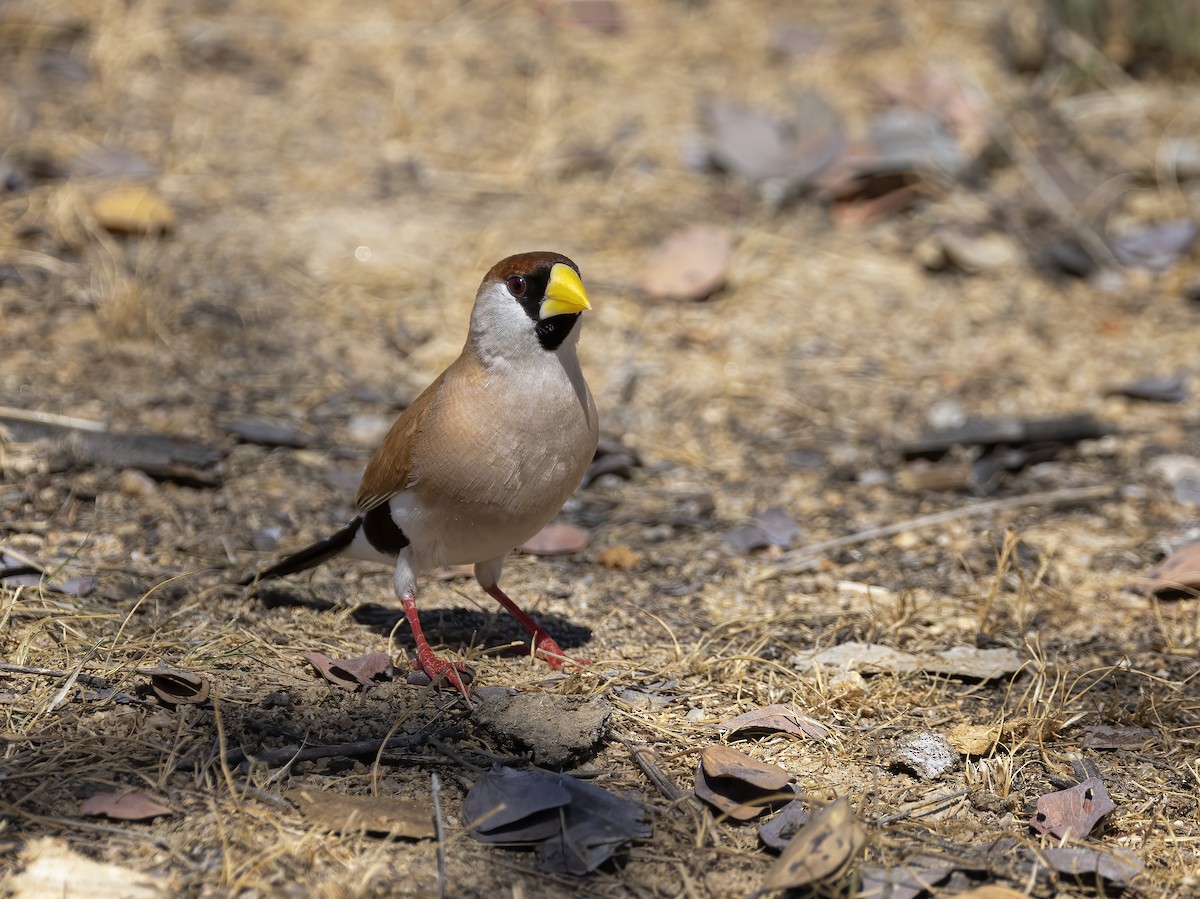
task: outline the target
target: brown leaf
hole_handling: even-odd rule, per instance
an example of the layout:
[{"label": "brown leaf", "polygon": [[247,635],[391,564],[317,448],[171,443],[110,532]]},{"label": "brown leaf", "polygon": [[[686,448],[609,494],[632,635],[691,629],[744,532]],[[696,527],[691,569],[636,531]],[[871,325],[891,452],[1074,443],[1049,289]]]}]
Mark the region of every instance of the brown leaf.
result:
[{"label": "brown leaf", "polygon": [[845,798],[838,798],[815,814],[807,824],[793,836],[765,877],[760,892],[789,889],[813,883],[837,874],[866,843],[867,835]]},{"label": "brown leaf", "polygon": [[138,669],[137,673],[149,677],[152,689],[162,702],[172,704],[199,704],[207,700],[210,694],[210,684],[206,677],[190,672],[161,665],[157,667]]},{"label": "brown leaf", "polygon": [[751,711],[720,723],[717,727],[729,731],[730,735],[746,730],[781,731],[822,741],[830,736],[830,730],[819,722],[790,705],[774,704]]},{"label": "brown leaf", "polygon": [[1144,578],[1139,580],[1138,588],[1143,593],[1161,596],[1196,595],[1200,592],[1200,541],[1181,546],[1148,571]]},{"label": "brown leaf", "polygon": [[97,222],[108,231],[124,234],[156,234],[171,230],[175,223],[175,214],[165,200],[150,188],[139,185],[124,185],[111,188],[95,197],[91,204],[91,211]]},{"label": "brown leaf", "polygon": [[1082,747],[1086,749],[1106,750],[1119,749],[1143,749],[1149,744],[1156,741],[1158,735],[1152,729],[1132,726],[1108,726],[1099,725],[1085,728]]},{"label": "brown leaf", "polygon": [[791,781],[788,773],[782,768],[776,765],[760,761],[729,747],[721,745],[714,745],[705,748],[701,754],[701,763],[704,771],[709,777],[720,778],[734,778],[764,790],[774,791],[783,789]]},{"label": "brown leaf", "polygon": [[747,821],[763,813],[771,805],[777,791],[765,790],[733,777],[714,777],[706,774],[703,764],[698,765],[693,789],[696,797],[711,805],[731,818],[741,821]]},{"label": "brown leaf", "polygon": [[84,800],[79,813],[84,816],[105,816],[114,820],[137,821],[173,814],[174,810],[160,804],[141,792],[120,793],[114,792],[99,792]]},{"label": "brown leaf", "polygon": [[1087,836],[1103,816],[1114,809],[1115,805],[1108,795],[1103,782],[1098,778],[1092,777],[1071,788],[1043,795],[1038,799],[1037,812],[1028,823],[1036,830],[1059,840],[1069,838],[1080,840]]},{"label": "brown leaf", "polygon": [[395,672],[392,659],[386,652],[374,652],[358,657],[342,660],[333,660],[321,652],[306,652],[303,657],[313,665],[330,683],[350,691],[370,688],[380,681],[393,679]]},{"label": "brown leaf", "polygon": [[414,839],[433,838],[435,834],[432,805],[425,800],[402,797],[389,797],[346,795],[304,787],[287,791],[283,796],[297,806],[303,816],[317,826],[334,832],[351,833],[364,831]]},{"label": "brown leaf", "polygon": [[1132,851],[1117,847],[1110,852],[1091,847],[1052,847],[1043,850],[1042,855],[1047,864],[1054,870],[1077,877],[1081,875],[1096,875],[1118,886],[1124,886],[1144,871],[1144,865]]},{"label": "brown leaf", "polygon": [[520,546],[520,550],[531,554],[546,556],[571,554],[585,549],[589,542],[589,535],[586,529],[564,522],[551,522],[533,537]]},{"label": "brown leaf", "polygon": [[643,266],[639,279],[640,288],[649,296],[656,299],[702,300],[712,295],[725,284],[734,244],[732,232],[723,226],[702,224],[692,226],[670,236],[651,252]]}]

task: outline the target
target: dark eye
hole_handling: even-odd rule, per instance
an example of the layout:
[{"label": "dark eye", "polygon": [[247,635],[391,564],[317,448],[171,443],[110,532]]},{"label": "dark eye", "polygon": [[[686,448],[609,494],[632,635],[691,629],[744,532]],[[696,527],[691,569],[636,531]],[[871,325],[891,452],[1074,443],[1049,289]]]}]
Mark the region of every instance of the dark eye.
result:
[{"label": "dark eye", "polygon": [[511,295],[515,298],[520,298],[525,295],[527,288],[527,283],[524,277],[517,275],[513,275],[508,278],[506,282],[506,286]]}]

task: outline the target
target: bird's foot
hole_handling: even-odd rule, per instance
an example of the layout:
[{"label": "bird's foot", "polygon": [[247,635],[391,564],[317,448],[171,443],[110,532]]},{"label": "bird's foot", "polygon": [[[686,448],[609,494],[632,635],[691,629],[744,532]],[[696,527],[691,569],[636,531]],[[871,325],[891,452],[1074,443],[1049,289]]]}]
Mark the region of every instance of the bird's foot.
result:
[{"label": "bird's foot", "polygon": [[418,649],[416,656],[411,662],[413,674],[409,680],[424,684],[432,683],[437,684],[442,683],[460,691],[464,697],[470,699],[469,686],[474,677],[473,671],[464,663],[447,661],[437,656],[429,649]]},{"label": "bird's foot", "polygon": [[565,655],[554,639],[548,634],[543,631],[534,636],[535,656],[543,660],[554,670],[561,670],[565,664],[572,665],[581,669],[591,664],[589,660],[570,657]]}]

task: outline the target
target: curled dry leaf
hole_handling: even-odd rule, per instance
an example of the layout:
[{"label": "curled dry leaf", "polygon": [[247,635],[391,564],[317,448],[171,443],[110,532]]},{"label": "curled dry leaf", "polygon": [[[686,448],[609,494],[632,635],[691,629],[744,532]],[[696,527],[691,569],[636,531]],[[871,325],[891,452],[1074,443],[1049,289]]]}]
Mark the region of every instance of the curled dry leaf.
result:
[{"label": "curled dry leaf", "polygon": [[1042,851],[1043,860],[1055,870],[1078,878],[1082,875],[1097,876],[1117,886],[1125,886],[1144,870],[1144,864],[1133,852],[1119,847],[1106,851],[1091,847],[1052,847]]},{"label": "curled dry leaf", "polygon": [[321,652],[306,652],[303,657],[313,665],[330,683],[350,691],[365,690],[380,681],[393,679],[395,673],[392,658],[386,652],[372,652],[359,657],[342,660],[332,660]]},{"label": "curled dry leaf", "polygon": [[303,817],[322,829],[344,833],[370,832],[414,839],[433,838],[435,834],[432,805],[425,800],[406,797],[363,796],[342,794],[305,787],[288,790],[283,796],[298,808]]},{"label": "curled dry leaf", "polygon": [[190,672],[161,665],[157,667],[138,669],[137,673],[149,677],[152,690],[162,702],[172,704],[199,704],[207,700],[210,694],[210,684],[206,677]]},{"label": "curled dry leaf", "polygon": [[778,859],[765,876],[760,893],[794,888],[810,884],[836,875],[866,844],[867,834],[845,798],[838,798],[813,815],[810,821],[793,836]]},{"label": "curled dry leaf", "polygon": [[782,704],[773,704],[762,708],[751,711],[720,723],[718,727],[729,732],[731,736],[743,731],[781,731],[818,740],[826,740],[830,735],[829,728],[790,705]]},{"label": "curled dry leaf", "polygon": [[702,752],[696,775],[694,790],[696,796],[736,820],[750,820],[765,811],[778,794],[789,787],[790,778],[786,771],[778,766],[761,762],[727,746],[709,746]]},{"label": "curled dry leaf", "polygon": [[1161,596],[1188,596],[1200,593],[1200,542],[1193,542],[1179,547],[1166,558],[1150,569],[1138,583],[1138,587],[1143,593]]},{"label": "curled dry leaf", "polygon": [[571,554],[585,549],[589,542],[589,535],[586,529],[564,522],[551,522],[534,536],[521,545],[520,549],[529,554],[546,556]]},{"label": "curled dry leaf", "polygon": [[642,269],[639,280],[642,290],[654,299],[702,300],[712,295],[724,285],[732,256],[734,243],[732,232],[726,227],[714,225],[694,225],[670,236],[651,252]]},{"label": "curled dry leaf", "polygon": [[759,827],[758,835],[764,844],[777,851],[782,851],[795,833],[811,819],[811,812],[805,803],[799,800],[793,800],[783,807],[781,811]]},{"label": "curled dry leaf", "polygon": [[1038,799],[1037,812],[1029,822],[1031,827],[1058,840],[1067,839],[1081,840],[1089,834],[1103,816],[1114,809],[1115,805],[1109,796],[1103,783],[1099,778],[1092,777],[1071,788],[1043,795]]},{"label": "curled dry leaf", "polygon": [[84,801],[80,809],[80,814],[84,816],[105,816],[113,820],[134,821],[146,820],[175,813],[172,809],[160,804],[141,792],[120,793],[114,792],[98,792]]}]

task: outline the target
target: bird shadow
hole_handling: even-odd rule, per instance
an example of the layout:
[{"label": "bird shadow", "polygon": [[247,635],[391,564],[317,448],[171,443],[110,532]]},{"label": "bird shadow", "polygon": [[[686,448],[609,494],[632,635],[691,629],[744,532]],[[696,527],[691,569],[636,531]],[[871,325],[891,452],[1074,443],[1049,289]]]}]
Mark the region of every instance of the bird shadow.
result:
[{"label": "bird shadow", "polygon": [[[510,616],[497,606],[497,614],[489,614],[476,608],[458,607],[421,609],[421,623],[432,642],[453,646],[468,645],[482,641],[489,644],[528,641],[528,635]],[[353,609],[349,615],[355,622],[385,636],[396,633],[398,638],[411,647],[412,641],[402,610],[377,603],[363,603]],[[551,613],[535,615],[536,619],[564,650],[580,647],[591,640],[594,631],[589,627],[574,623],[562,616]],[[296,592],[268,587],[259,587],[255,594],[267,609],[298,607],[327,612],[339,607],[335,602]]]}]

